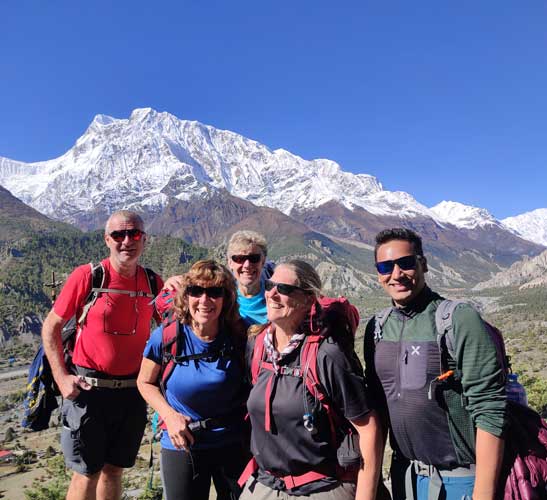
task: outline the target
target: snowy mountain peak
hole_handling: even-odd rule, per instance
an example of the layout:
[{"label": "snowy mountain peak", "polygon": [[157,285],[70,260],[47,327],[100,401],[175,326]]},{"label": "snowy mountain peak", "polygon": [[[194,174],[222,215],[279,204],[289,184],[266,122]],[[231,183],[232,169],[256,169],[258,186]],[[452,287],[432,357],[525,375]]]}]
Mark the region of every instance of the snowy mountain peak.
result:
[{"label": "snowy mountain peak", "polygon": [[432,217],[432,213],[408,194],[384,191],[380,182],[372,175],[344,172],[336,162],[326,159],[306,160],[283,149],[272,150],[257,142],[230,131],[222,130],[194,121],[181,120],[166,112],[158,112],[150,108],[134,109],[128,119],[116,119],[106,115],[97,115],[86,131],[76,142],[73,148],[57,159],[31,164],[7,161],[0,164],[0,183],[21,199],[40,211],[53,217],[73,221],[78,214],[102,205],[108,211],[124,207],[161,210],[171,198],[188,199],[218,189],[225,189],[232,194],[259,205],[277,208],[286,213],[316,208],[330,201],[336,201],[348,208],[361,207],[374,214],[407,217],[423,216]]},{"label": "snowy mountain peak", "polygon": [[499,226],[500,222],[491,215],[486,209],[462,204],[462,203],[451,201],[443,201],[430,209],[439,221],[451,224],[459,228],[469,229],[473,229],[490,225],[495,225]]},{"label": "snowy mountain peak", "polygon": [[149,107],[144,107],[146,108],[137,108],[133,110],[130,116],[130,120],[134,121],[139,120],[145,119],[149,116],[155,117],[156,115],[161,114]]},{"label": "snowy mountain peak", "polygon": [[547,246],[547,208],[542,208],[521,214],[517,216],[506,218],[501,221],[504,226],[523,238],[545,246]]},{"label": "snowy mountain peak", "polygon": [[107,126],[115,122],[115,119],[107,115],[99,114],[94,117],[91,126]]},{"label": "snowy mountain peak", "polygon": [[106,213],[122,208],[130,208],[159,214],[172,199],[185,200],[200,197],[222,190],[260,206],[273,207],[289,215],[316,209],[329,202],[335,201],[352,211],[359,207],[375,215],[402,218],[426,218],[474,227],[478,224],[497,223],[485,210],[445,201],[433,209],[429,209],[407,193],[386,191],[374,176],[343,171],[339,164],[329,159],[306,160],[283,149],[272,150],[264,145],[231,131],[218,129],[195,121],[181,120],[167,112],[159,112],[151,108],[137,108],[125,119],[118,119],[105,115],[97,115],[84,133],[70,150],[57,159],[29,164],[0,158],[0,183],[20,199],[46,215],[73,223],[85,215],[100,209]]}]

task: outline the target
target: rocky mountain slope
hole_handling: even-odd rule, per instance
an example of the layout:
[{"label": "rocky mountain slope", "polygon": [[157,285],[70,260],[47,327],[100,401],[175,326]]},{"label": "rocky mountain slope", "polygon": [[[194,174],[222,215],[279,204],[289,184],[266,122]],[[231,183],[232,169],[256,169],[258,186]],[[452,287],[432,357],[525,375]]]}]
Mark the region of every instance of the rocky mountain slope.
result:
[{"label": "rocky mountain slope", "polygon": [[78,231],[70,225],[53,220],[27,205],[13,195],[6,189],[0,186],[0,247],[5,246],[14,241],[36,232],[52,232],[60,230]]},{"label": "rocky mountain slope", "polygon": [[480,290],[491,288],[513,287],[517,286],[521,289],[531,288],[540,286],[547,287],[547,251],[544,252],[534,258],[526,257],[522,260],[514,263],[507,269],[498,273],[489,280],[477,284],[473,289]]}]

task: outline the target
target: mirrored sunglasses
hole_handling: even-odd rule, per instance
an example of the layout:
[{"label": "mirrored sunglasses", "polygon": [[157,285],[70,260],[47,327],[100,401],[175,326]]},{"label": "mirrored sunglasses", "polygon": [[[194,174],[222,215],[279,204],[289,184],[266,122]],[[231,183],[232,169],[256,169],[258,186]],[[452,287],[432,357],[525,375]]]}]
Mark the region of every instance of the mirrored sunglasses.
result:
[{"label": "mirrored sunglasses", "polygon": [[413,255],[407,255],[394,260],[388,260],[375,263],[377,271],[380,274],[384,275],[391,274],[393,271],[396,264],[401,270],[407,271],[416,269],[417,263],[419,256]]},{"label": "mirrored sunglasses", "polygon": [[123,241],[126,236],[135,241],[139,241],[146,233],[138,229],[131,229],[127,230],[118,230],[112,231],[109,235],[113,240],[119,243]]}]

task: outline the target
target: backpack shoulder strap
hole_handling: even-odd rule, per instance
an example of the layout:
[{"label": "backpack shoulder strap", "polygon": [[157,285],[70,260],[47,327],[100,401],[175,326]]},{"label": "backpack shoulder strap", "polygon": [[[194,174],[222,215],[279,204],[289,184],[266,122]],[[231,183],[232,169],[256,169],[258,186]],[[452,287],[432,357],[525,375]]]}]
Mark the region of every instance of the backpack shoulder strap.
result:
[{"label": "backpack shoulder strap", "polygon": [[91,271],[91,288],[89,293],[87,297],[81,314],[78,320],[78,324],[83,324],[91,307],[95,304],[100,292],[99,290],[103,289],[105,278],[105,270],[101,262],[94,264],[91,262],[89,264]]},{"label": "backpack shoulder strap", "polygon": [[319,346],[325,337],[321,335],[307,335],[302,346],[300,356],[300,363],[306,387],[312,396],[316,396],[322,402],[326,397],[325,392],[321,385],[318,370],[318,364],[317,362]]},{"label": "backpack shoulder strap", "polygon": [[[343,418],[340,414],[334,407],[323,386],[320,379],[318,367],[318,352],[321,344],[327,338],[323,335],[307,335],[302,346],[300,356],[300,364],[302,368],[302,375],[305,387],[312,396],[318,400],[328,416],[332,446],[336,447],[337,439],[337,432],[344,423]],[[304,426],[310,431],[313,427],[313,422],[305,421],[308,415],[304,415]],[[311,424],[310,428],[306,427]]]},{"label": "backpack shoulder strap", "polygon": [[[95,300],[99,295],[101,293],[112,293],[129,295],[131,297],[145,297],[153,299],[157,296],[157,285],[155,273],[151,269],[143,268],[147,280],[148,286],[148,291],[136,290],[131,289],[129,290],[106,288],[104,287],[104,283],[99,286],[95,286],[95,282],[92,289],[92,290],[96,295]],[[104,274],[104,268],[103,271]]]},{"label": "backpack shoulder strap", "polygon": [[158,289],[157,276],[155,272],[151,269],[146,267],[144,270],[147,278],[149,290],[152,296],[152,298],[155,298],[158,294],[159,290]]},{"label": "backpack shoulder strap", "polygon": [[255,385],[258,378],[261,363],[263,359],[264,353],[264,339],[266,334],[267,328],[264,328],[255,338],[252,357],[251,362],[251,379],[252,385]]},{"label": "backpack shoulder strap", "polygon": [[374,334],[374,339],[375,343],[379,342],[382,338],[382,331],[385,324],[387,320],[393,309],[391,305],[390,307],[385,308],[375,314],[374,319],[375,323]]},{"label": "backpack shoulder strap", "polygon": [[455,309],[461,304],[466,304],[466,302],[461,300],[456,300],[444,299],[438,306],[435,313],[435,319],[437,334],[437,343],[440,351],[443,352],[445,348],[451,358],[456,360],[456,345],[453,324],[453,314]]},{"label": "backpack shoulder strap", "polygon": [[159,378],[160,382],[160,387],[164,396],[167,381],[174,369],[176,363],[174,359],[183,348],[182,344],[183,340],[179,321],[175,320],[168,324],[164,324],[162,330],[162,356],[160,374]]}]

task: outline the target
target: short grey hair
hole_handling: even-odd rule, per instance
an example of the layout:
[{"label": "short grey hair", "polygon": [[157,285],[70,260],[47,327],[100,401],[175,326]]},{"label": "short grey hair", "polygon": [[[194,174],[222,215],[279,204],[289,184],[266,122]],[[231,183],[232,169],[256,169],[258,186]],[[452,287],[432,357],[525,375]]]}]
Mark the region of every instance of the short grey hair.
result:
[{"label": "short grey hair", "polygon": [[227,250],[227,256],[230,257],[234,249],[240,247],[255,246],[259,247],[264,257],[268,256],[267,255],[267,242],[265,237],[261,234],[257,232],[249,230],[242,230],[234,233],[231,237],[228,243]]},{"label": "short grey hair", "polygon": [[128,210],[118,210],[111,214],[107,221],[105,225],[105,234],[109,234],[109,227],[113,219],[118,218],[133,222],[140,229],[144,231],[144,221],[138,213]]},{"label": "short grey hair", "polygon": [[321,297],[322,282],[317,272],[313,266],[307,262],[302,260],[295,260],[297,259],[278,264],[278,267],[288,267],[295,273],[297,280],[295,284],[304,290],[317,298]]}]

